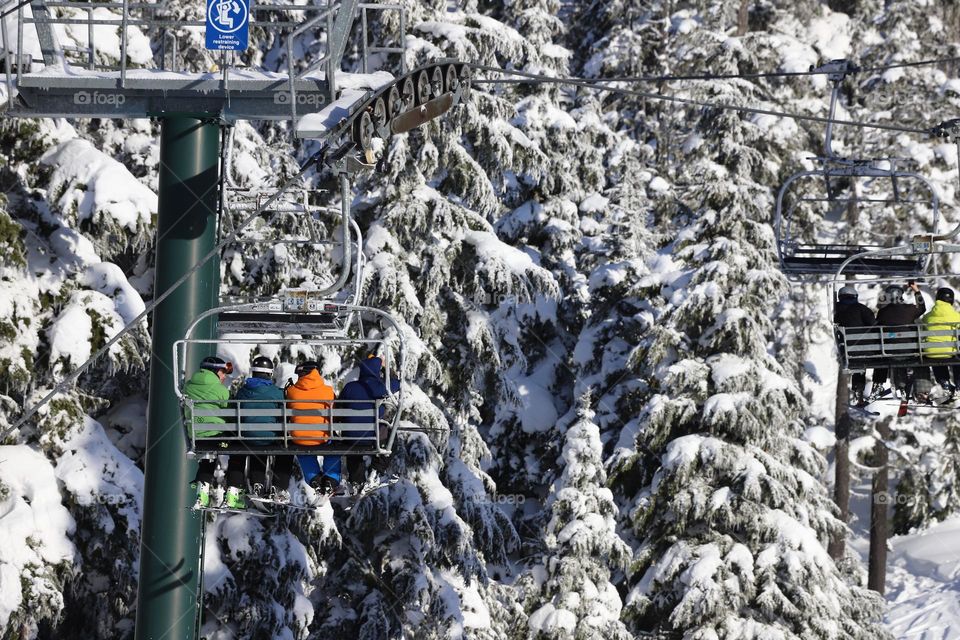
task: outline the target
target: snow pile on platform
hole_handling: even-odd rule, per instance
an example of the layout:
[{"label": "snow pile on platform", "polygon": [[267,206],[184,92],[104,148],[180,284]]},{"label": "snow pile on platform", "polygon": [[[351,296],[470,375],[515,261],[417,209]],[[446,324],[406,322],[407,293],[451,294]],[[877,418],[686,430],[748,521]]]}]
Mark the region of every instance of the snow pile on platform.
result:
[{"label": "snow pile on platform", "polygon": [[393,75],[383,71],[370,74],[342,74],[337,76],[337,85],[341,92],[340,97],[336,100],[319,112],[306,114],[297,122],[297,136],[303,138],[311,138],[322,137],[335,127],[344,119],[348,117],[356,104],[363,100],[368,91],[377,89],[388,84],[393,81]]}]

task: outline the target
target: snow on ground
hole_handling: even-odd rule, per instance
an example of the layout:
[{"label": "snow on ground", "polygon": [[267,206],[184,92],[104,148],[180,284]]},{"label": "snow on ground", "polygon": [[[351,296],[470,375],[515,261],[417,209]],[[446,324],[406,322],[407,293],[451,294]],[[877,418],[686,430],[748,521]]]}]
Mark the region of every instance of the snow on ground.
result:
[{"label": "snow on ground", "polygon": [[887,591],[888,609],[886,617],[889,627],[896,637],[905,640],[946,640],[960,637],[960,517],[955,517],[917,534],[896,537],[891,540],[892,551],[888,560]]}]

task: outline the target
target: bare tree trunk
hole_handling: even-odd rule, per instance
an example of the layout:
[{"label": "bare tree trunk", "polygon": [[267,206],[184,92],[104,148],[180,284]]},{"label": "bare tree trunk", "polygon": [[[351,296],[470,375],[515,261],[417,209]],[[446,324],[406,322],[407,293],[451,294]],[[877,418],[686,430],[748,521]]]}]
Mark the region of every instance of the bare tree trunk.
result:
[{"label": "bare tree trunk", "polygon": [[[850,482],[849,437],[851,422],[848,409],[849,405],[849,374],[842,371],[838,374],[835,410],[835,476],[834,499],[839,511],[839,518],[846,525],[849,519]],[[828,552],[834,560],[839,560],[843,557],[845,548],[845,536],[842,532],[836,534],[828,543]]]},{"label": "bare tree trunk", "polygon": [[888,510],[890,499],[888,491],[888,452],[886,448],[886,441],[890,435],[889,422],[885,420],[878,423],[877,430],[881,438],[875,449],[873,465],[877,467],[872,484],[872,502],[871,506],[868,587],[883,596],[885,588],[887,541],[889,535],[888,518]]},{"label": "bare tree trunk", "polygon": [[738,21],[736,35],[737,37],[741,37],[747,33],[749,26],[749,13],[748,9],[749,5],[749,0],[740,0],[740,3],[738,13]]}]

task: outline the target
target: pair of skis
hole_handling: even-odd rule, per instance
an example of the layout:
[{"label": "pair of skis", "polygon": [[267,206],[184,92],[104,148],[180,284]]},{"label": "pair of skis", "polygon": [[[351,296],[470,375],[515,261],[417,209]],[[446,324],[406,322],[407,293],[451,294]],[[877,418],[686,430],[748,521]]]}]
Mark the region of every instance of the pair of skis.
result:
[{"label": "pair of skis", "polygon": [[[254,508],[240,509],[223,506],[193,507],[193,511],[221,514],[243,514],[263,518],[275,517],[284,511],[312,511],[319,507],[320,501],[310,503],[305,500],[301,502],[289,501],[282,502],[248,494],[244,499],[253,504]],[[349,510],[352,503],[382,488],[387,487],[400,480],[396,476],[379,482],[364,485],[357,493],[348,493],[344,484],[338,491],[325,496],[332,502],[341,503],[347,500],[346,510]]]},{"label": "pair of skis", "polygon": [[[926,401],[920,401],[916,398],[912,398],[917,401],[915,406],[946,410],[957,408],[960,398],[952,393],[949,397],[936,401],[933,400],[928,397]],[[875,418],[881,416],[880,412],[874,411],[866,408],[872,402],[861,405],[849,405],[849,412],[851,416],[867,419]],[[911,395],[905,395],[900,398],[897,413],[897,417],[903,417],[907,415],[910,405]],[[882,397],[873,401],[883,401]]]}]

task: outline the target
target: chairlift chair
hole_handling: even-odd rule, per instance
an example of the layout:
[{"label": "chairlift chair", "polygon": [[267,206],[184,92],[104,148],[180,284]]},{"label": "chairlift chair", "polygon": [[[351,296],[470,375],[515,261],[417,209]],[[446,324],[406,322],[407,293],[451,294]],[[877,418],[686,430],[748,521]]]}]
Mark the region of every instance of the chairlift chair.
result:
[{"label": "chairlift chair", "polygon": [[777,194],[774,225],[781,268],[786,275],[799,277],[835,274],[842,263],[846,274],[882,274],[890,276],[910,276],[922,274],[927,267],[928,255],[873,254],[874,250],[903,244],[918,222],[925,232],[935,236],[939,230],[939,199],[932,185],[917,173],[897,168],[904,161],[890,158],[870,159],[851,159],[837,156],[832,149],[832,127],[842,80],[855,69],[844,60],[834,60],[820,68],[833,83],[824,146],[824,156],[812,159],[820,166],[789,176]]},{"label": "chairlift chair", "polygon": [[934,235],[939,232],[939,199],[931,184],[918,174],[897,169],[894,161],[848,161],[829,157],[819,159],[821,167],[794,174],[783,185],[777,195],[775,228],[781,267],[785,274],[800,276],[834,274],[843,263],[847,275],[880,274],[891,276],[919,276],[926,270],[929,255],[884,255],[872,251],[903,243],[912,226],[919,221],[924,231]]},{"label": "chairlift chair", "polygon": [[[933,331],[920,324],[899,326],[844,327],[835,325],[838,353],[843,370],[850,372],[879,368],[910,368],[960,364],[960,326],[937,325],[943,327]],[[912,259],[930,261],[937,255],[960,253],[960,244],[937,241],[917,241],[905,246],[861,252],[846,258],[836,272],[832,288],[832,301],[837,302],[839,289],[844,285],[854,283],[860,286],[885,286],[915,280],[939,280],[952,277],[960,277],[960,274],[933,274],[917,278],[891,274],[878,271],[874,277],[855,281],[850,277],[858,272],[850,265],[874,264],[880,261]],[[939,349],[932,353],[931,348]]]},{"label": "chairlift chair", "polygon": [[[353,304],[358,304],[362,277],[355,274],[362,274],[365,260],[362,248],[362,236],[358,224],[350,217],[343,218],[338,207],[317,207],[299,203],[282,203],[265,212],[261,223],[252,225],[240,233],[226,248],[239,252],[245,258],[255,257],[269,251],[277,252],[281,246],[284,254],[283,260],[291,264],[305,264],[310,257],[327,256],[330,264],[338,264],[339,268],[331,274],[336,282],[325,289],[325,294],[332,297],[336,293],[344,291]],[[330,223],[342,225],[346,224],[350,232],[349,246],[345,247],[341,233],[330,233],[321,220],[324,216],[331,218]],[[237,198],[226,207],[233,211],[252,211],[261,205],[257,201],[247,202]],[[354,274],[352,291],[343,289],[350,274]]]},{"label": "chairlift chair", "polygon": [[[387,455],[391,453],[403,407],[404,338],[398,324],[388,313],[374,308],[326,301],[305,290],[290,290],[281,299],[220,307],[202,313],[189,327],[185,337],[174,344],[174,365],[177,376],[175,390],[181,405],[189,457],[208,457],[220,454],[301,455]],[[183,395],[183,386],[191,373],[185,367],[195,353],[205,354],[227,345],[269,345],[317,349],[333,347],[341,352],[375,352],[381,355],[388,396],[371,401],[317,400],[327,406],[316,409],[292,409],[290,400],[281,402],[281,408],[257,408],[258,401],[230,399],[224,408],[210,409],[197,407],[210,401],[196,401]],[[294,436],[292,431],[323,431],[325,444],[311,446],[293,442],[304,437]],[[198,327],[211,318],[217,323],[216,339],[193,338]],[[364,335],[365,323],[376,322],[383,328],[378,338]],[[292,421],[297,417],[326,418],[323,424],[306,424]],[[200,437],[197,431],[219,430],[219,435]],[[271,418],[271,423],[247,422],[250,417]],[[224,423],[210,423],[201,420],[213,417],[222,419]],[[399,391],[391,390],[391,380],[399,381]],[[358,403],[373,405],[366,409],[356,409]]]}]

